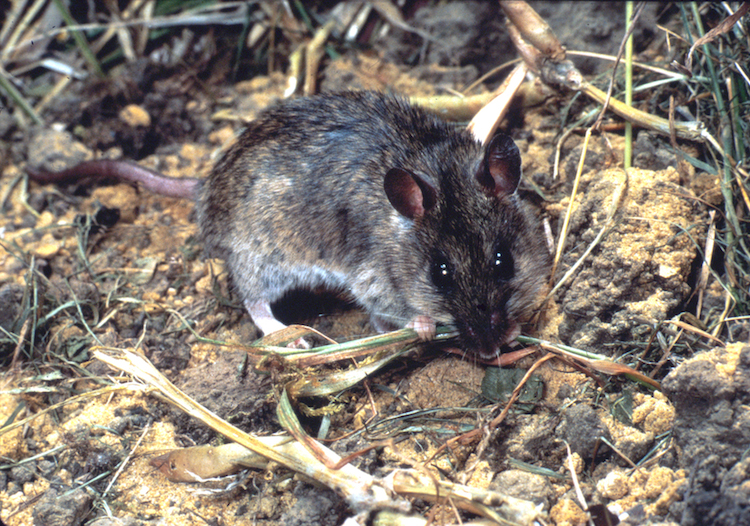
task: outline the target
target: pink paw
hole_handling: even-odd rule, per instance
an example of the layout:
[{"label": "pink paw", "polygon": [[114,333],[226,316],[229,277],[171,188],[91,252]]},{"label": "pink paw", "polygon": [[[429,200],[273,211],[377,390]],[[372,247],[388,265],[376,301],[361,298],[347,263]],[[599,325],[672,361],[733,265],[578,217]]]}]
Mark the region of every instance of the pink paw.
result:
[{"label": "pink paw", "polygon": [[415,330],[422,341],[429,341],[433,340],[436,334],[436,322],[430,317],[425,315],[421,315],[414,318],[407,326],[407,328],[411,328]]},{"label": "pink paw", "polygon": [[304,338],[298,338],[298,339],[292,342],[287,345],[288,348],[299,349],[309,349],[312,347],[310,343]]}]

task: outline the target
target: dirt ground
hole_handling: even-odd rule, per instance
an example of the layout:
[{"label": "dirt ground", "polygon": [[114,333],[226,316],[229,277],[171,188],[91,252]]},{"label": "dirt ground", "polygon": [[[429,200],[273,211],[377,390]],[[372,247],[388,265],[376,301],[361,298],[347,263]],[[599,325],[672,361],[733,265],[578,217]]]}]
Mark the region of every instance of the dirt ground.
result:
[{"label": "dirt ground", "polygon": [[[571,465],[588,506],[605,505],[625,524],[750,524],[746,450],[750,443],[750,345],[750,325],[738,321],[720,341],[685,330],[685,312],[700,320],[724,308],[724,291],[712,274],[697,297],[710,211],[722,202],[717,178],[695,168],[668,148],[670,139],[637,129],[633,170],[622,170],[623,131],[615,125],[591,139],[570,220],[570,231],[554,283],[573,269],[523,332],[601,355],[652,376],[663,390],[651,389],[605,370],[587,369],[557,358],[536,369],[533,385],[499,427],[480,439],[433,455],[450,438],[480,426],[498,414],[519,376],[503,384],[495,368],[426,343],[340,396],[334,410],[302,418],[313,437],[324,422],[331,427],[325,444],[342,456],[364,450],[352,464],[371,475],[384,476],[395,468],[416,466],[446,479],[532,501],[539,506],[539,524],[584,525],[588,519],[570,476]],[[282,430],[276,415],[280,376],[248,367],[244,351],[211,342],[249,344],[261,336],[234,293],[220,260],[203,258],[192,202],[152,194],[128,184],[43,186],[24,179],[25,168],[59,170],[91,158],[129,159],[173,177],[205,177],[233,137],[264,108],[282,101],[288,78],[278,71],[228,83],[226,57],[210,60],[162,65],[147,57],[127,64],[103,79],[74,82],[42,111],[44,125],[21,128],[4,115],[0,123],[4,160],[0,166],[0,326],[5,334],[22,335],[23,345],[1,340],[0,422],[15,422],[77,395],[128,379],[91,357],[91,346],[137,350],[187,395],[244,431],[266,436]],[[215,432],[152,394],[125,391],[72,401],[0,436],[0,518],[6,525],[181,524],[337,525],[352,516],[352,509],[339,494],[274,465],[205,484],[172,483],[149,462],[157,455],[177,447],[225,442]],[[516,57],[495,4],[479,2],[428,3],[407,21],[445,44],[425,45],[418,35],[393,28],[368,50],[352,49],[323,63],[319,90],[370,89],[423,97],[458,91],[496,65]],[[565,114],[571,121],[592,108],[579,97],[544,91],[532,105],[518,103],[500,127],[517,142],[524,162],[520,191],[556,239],[566,213],[584,142],[583,133],[572,133],[559,145]],[[615,55],[624,29],[621,3],[540,3],[535,5],[568,48]],[[366,316],[332,291],[301,291],[274,306],[281,321],[309,325],[339,342],[375,334]],[[650,4],[637,34],[639,60],[667,63],[673,58],[656,26],[673,24],[676,14],[660,4]],[[415,498],[412,512],[437,524],[469,523],[476,514]],[[584,75],[606,79],[609,64],[587,58],[576,60]],[[544,354],[540,349],[513,366],[525,370]],[[679,146],[694,156],[702,155],[698,146],[686,141]],[[503,75],[479,85],[477,92],[490,90]],[[556,148],[560,147],[560,174],[553,176]],[[400,439],[367,451],[368,445],[393,438]],[[396,425],[386,419],[402,414]]]}]

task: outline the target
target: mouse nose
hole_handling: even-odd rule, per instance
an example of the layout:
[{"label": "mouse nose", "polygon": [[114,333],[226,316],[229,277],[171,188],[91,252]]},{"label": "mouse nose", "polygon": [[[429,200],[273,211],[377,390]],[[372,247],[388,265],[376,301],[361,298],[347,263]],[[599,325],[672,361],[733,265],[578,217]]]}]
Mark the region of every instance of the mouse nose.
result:
[{"label": "mouse nose", "polygon": [[481,315],[486,327],[488,327],[490,336],[493,336],[505,330],[507,324],[504,316],[500,309],[493,309],[488,313],[490,310],[486,303],[480,303],[476,305],[477,310]]}]

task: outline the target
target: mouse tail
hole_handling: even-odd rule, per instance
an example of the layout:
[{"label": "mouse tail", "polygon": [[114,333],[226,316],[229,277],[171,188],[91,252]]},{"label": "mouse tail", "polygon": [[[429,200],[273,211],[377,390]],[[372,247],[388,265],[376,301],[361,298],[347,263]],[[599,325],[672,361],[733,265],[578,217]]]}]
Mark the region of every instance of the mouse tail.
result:
[{"label": "mouse tail", "polygon": [[80,182],[85,180],[89,181],[112,180],[136,183],[151,192],[170,197],[194,199],[200,179],[190,178],[177,178],[169,177],[136,164],[124,161],[106,160],[96,160],[81,163],[68,169],[56,172],[50,172],[29,168],[25,169],[31,179],[41,184],[64,184]]}]

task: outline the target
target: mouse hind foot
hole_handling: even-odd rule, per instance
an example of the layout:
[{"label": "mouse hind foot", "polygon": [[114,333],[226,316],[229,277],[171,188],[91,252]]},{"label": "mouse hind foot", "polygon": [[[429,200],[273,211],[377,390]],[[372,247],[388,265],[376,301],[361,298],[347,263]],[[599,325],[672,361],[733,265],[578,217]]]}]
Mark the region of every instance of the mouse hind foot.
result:
[{"label": "mouse hind foot", "polygon": [[263,335],[266,335],[286,328],[285,324],[275,318],[271,310],[270,302],[261,300],[255,301],[245,300],[244,304],[251,318]]},{"label": "mouse hind foot", "polygon": [[[284,323],[275,318],[271,310],[270,302],[262,300],[251,301],[245,299],[244,304],[253,322],[258,328],[264,336],[283,329],[287,327]],[[312,346],[303,338],[299,338],[287,346],[291,348],[308,349]]]}]

